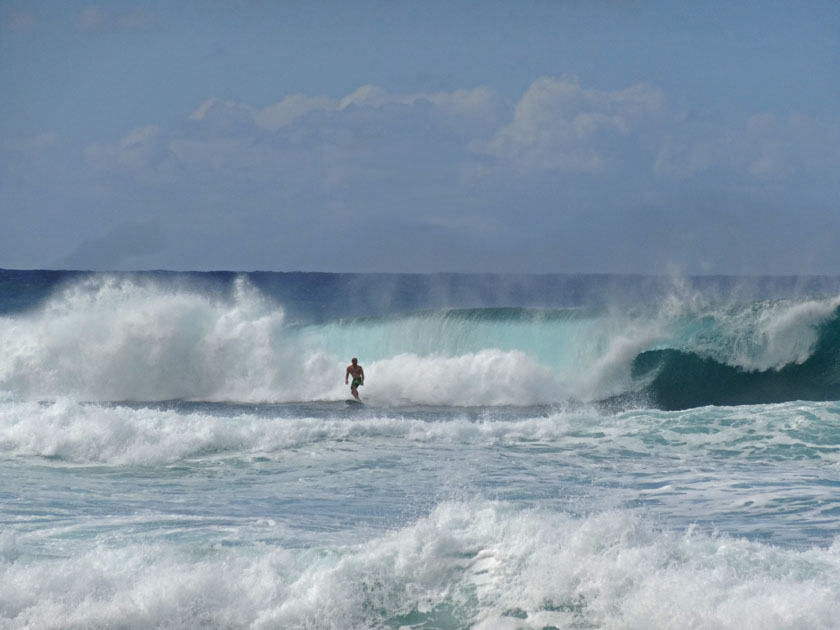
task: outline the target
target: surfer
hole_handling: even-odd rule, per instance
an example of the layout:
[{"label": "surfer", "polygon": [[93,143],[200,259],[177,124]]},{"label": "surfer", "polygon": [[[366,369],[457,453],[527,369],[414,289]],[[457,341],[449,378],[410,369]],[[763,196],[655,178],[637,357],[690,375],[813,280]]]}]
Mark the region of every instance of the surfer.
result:
[{"label": "surfer", "polygon": [[361,402],[357,389],[358,386],[364,385],[364,372],[362,366],[358,365],[358,358],[352,358],[351,363],[346,369],[345,380],[345,384],[348,384],[349,376],[353,378],[351,386],[351,392],[354,398],[359,402]]}]

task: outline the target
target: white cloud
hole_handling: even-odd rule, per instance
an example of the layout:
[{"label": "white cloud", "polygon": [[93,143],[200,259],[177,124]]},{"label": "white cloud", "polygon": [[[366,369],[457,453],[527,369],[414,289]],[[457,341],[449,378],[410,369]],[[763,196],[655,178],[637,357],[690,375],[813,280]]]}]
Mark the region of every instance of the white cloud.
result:
[{"label": "white cloud", "polygon": [[582,88],[576,78],[558,78],[544,77],[537,80],[530,86],[516,106],[512,123],[499,130],[489,142],[477,142],[472,146],[476,152],[490,155],[520,171],[594,172],[603,168],[605,161],[604,141],[627,134],[647,116],[656,114],[664,110],[665,100],[660,90],[644,85],[637,85],[621,90],[610,92]]},{"label": "white cloud", "polygon": [[[840,124],[810,118],[759,113],[733,128],[724,119],[670,114],[660,91],[644,85],[611,91],[589,89],[570,78],[542,78],[533,83],[513,106],[488,87],[440,92],[399,93],[368,85],[341,98],[296,93],[265,107],[213,98],[201,103],[189,117],[173,127],[139,125],[110,142],[88,146],[84,161],[68,139],[49,134],[16,140],[0,139],[0,160],[6,168],[4,204],[33,211],[71,207],[86,220],[76,223],[77,235],[114,213],[152,222],[179,241],[194,243],[179,265],[209,265],[220,250],[249,267],[275,264],[272,252],[284,251],[298,267],[338,266],[351,248],[371,252],[372,260],[407,260],[402,269],[426,265],[475,270],[485,265],[523,269],[560,269],[567,263],[598,270],[621,268],[656,271],[671,253],[716,262],[715,227],[700,233],[703,222],[690,223],[679,218],[716,210],[714,225],[726,225],[727,216],[741,207],[736,192],[751,202],[737,226],[751,224],[768,200],[798,210],[811,190],[810,204],[828,218],[840,159]],[[721,193],[687,209],[680,206],[708,186]],[[836,223],[826,220],[827,227],[808,231],[832,242]],[[784,216],[770,227],[780,233],[799,221]],[[104,256],[116,252],[97,242],[94,253]],[[328,248],[335,262],[321,261]],[[615,228],[616,207],[624,218]],[[14,239],[6,238],[2,245],[9,251]],[[685,235],[674,245],[674,232]],[[688,186],[678,178],[695,178]]]},{"label": "white cloud", "polygon": [[153,125],[134,128],[121,139],[119,146],[119,162],[127,166],[138,167],[152,163],[161,157],[160,128]]},{"label": "white cloud", "polygon": [[[486,193],[485,201],[471,201],[470,217],[479,217],[505,190],[540,196],[564,174],[577,205],[590,198],[607,196],[599,190],[656,191],[655,187],[711,172],[723,185],[763,185],[823,163],[840,167],[840,134],[835,127],[806,118],[778,118],[769,114],[757,114],[735,130],[727,129],[722,121],[670,115],[660,90],[640,84],[611,92],[585,88],[574,78],[543,78],[536,80],[513,107],[487,87],[440,92],[396,93],[368,84],[341,98],[295,94],[262,108],[234,101],[211,98],[200,105],[180,126],[167,130],[152,126],[134,128],[113,144],[90,146],[86,155],[94,173],[125,175],[158,186],[189,185],[241,200],[243,191],[260,190],[261,195],[293,200],[322,197],[341,204],[373,199],[442,198]],[[455,225],[460,220],[439,204],[424,217],[437,225]],[[599,173],[599,178],[573,178],[578,173]]]},{"label": "white cloud", "polygon": [[388,104],[399,104],[412,105],[419,101],[427,101],[439,106],[449,106],[455,108],[482,106],[488,101],[494,99],[495,95],[489,88],[482,86],[469,90],[463,89],[450,92],[419,93],[391,93],[379,87],[371,85],[364,85],[342,99],[339,104],[339,110],[353,105],[367,107],[381,107]]},{"label": "white cloud", "polygon": [[459,160],[475,158],[468,150],[469,143],[477,136],[493,134],[506,114],[504,100],[486,86],[446,92],[400,94],[367,84],[341,99],[296,94],[261,109],[247,104],[212,98],[201,104],[171,137],[168,144],[171,154],[185,164],[231,176],[246,172],[248,177],[291,178],[297,184],[307,181],[318,187],[337,188],[361,180],[411,179],[428,168],[446,168],[457,174]]},{"label": "white cloud", "polygon": [[365,85],[339,100],[324,96],[291,95],[278,102],[261,109],[232,101],[223,101],[215,97],[207,100],[189,116],[190,120],[207,122],[218,128],[238,124],[253,124],[273,132],[289,126],[309,114],[316,112],[335,114],[355,107],[370,110],[379,110],[390,105],[419,106],[425,104],[433,109],[440,121],[446,120],[459,126],[466,124],[472,128],[478,125],[498,125],[505,108],[504,100],[493,91],[483,86],[471,89],[461,89],[450,92],[420,93],[403,94],[390,92],[377,86]]},{"label": "white cloud", "polygon": [[369,107],[380,107],[389,103],[404,103],[409,104],[415,100],[410,97],[392,95],[383,89],[372,85],[366,85],[357,89],[353,92],[342,99],[339,105],[340,110],[355,105]]},{"label": "white cloud", "polygon": [[154,125],[136,127],[127,133],[115,144],[95,144],[88,147],[86,151],[88,162],[96,171],[112,171],[122,169],[132,170],[136,171],[141,169],[154,168],[166,157],[166,149],[163,143],[161,129]]},{"label": "white cloud", "polygon": [[338,107],[338,102],[328,97],[311,97],[301,94],[288,96],[279,102],[253,112],[253,118],[260,127],[271,131],[275,131],[282,127],[290,125],[296,120],[313,111],[335,111]]},{"label": "white cloud", "polygon": [[204,134],[211,128],[215,134],[221,133],[228,134],[240,134],[245,130],[251,130],[255,125],[255,110],[251,106],[230,101],[223,101],[214,97],[204,102],[189,116],[188,120],[203,124]]},{"label": "white cloud", "polygon": [[338,109],[345,109],[351,107],[381,108],[390,105],[421,106],[425,103],[433,108],[440,120],[446,120],[462,129],[464,124],[469,129],[478,131],[477,127],[499,124],[502,116],[506,113],[507,105],[502,97],[486,86],[481,86],[471,89],[460,89],[448,92],[418,93],[401,94],[388,92],[376,86],[367,85],[359,88],[341,100]]},{"label": "white cloud", "polygon": [[654,162],[654,172],[659,175],[680,178],[695,176],[717,168],[759,181],[767,182],[784,180],[798,173],[811,172],[826,172],[840,168],[840,128],[835,124],[827,124],[809,117],[793,115],[781,119],[768,111],[749,117],[740,128],[730,129],[720,124],[702,124],[698,126],[679,120],[663,141]]}]

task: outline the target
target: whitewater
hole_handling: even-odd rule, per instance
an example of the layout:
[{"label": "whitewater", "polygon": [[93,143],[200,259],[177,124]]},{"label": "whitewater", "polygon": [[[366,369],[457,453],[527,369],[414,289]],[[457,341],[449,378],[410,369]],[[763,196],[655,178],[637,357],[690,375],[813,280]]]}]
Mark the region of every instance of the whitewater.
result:
[{"label": "whitewater", "polygon": [[[0,628],[246,628],[598,629],[651,628],[824,629],[840,627],[840,278],[659,278],[628,276],[545,276],[229,273],[0,271]],[[344,371],[353,356],[365,367],[364,408],[348,407]]]}]

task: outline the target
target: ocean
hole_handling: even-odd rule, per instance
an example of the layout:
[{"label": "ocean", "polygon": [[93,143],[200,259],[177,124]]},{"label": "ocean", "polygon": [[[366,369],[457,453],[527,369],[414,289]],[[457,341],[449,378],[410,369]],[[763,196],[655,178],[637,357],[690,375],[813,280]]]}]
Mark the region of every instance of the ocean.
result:
[{"label": "ocean", "polygon": [[[244,273],[5,271],[0,279],[0,628],[67,629],[225,628],[398,629],[669,629],[806,630],[840,628],[840,278],[792,278]],[[345,368],[355,356],[364,368],[363,407],[346,405]]]}]

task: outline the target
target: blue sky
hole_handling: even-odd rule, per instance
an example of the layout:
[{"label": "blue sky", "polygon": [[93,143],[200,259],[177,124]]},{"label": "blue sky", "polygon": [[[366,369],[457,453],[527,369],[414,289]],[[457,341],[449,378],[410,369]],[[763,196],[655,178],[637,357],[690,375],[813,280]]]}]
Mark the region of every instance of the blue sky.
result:
[{"label": "blue sky", "polygon": [[313,270],[323,271],[604,272],[790,274],[840,273],[840,4],[836,2],[652,2],[572,0],[453,2],[387,1],[357,2],[204,1],[20,2],[0,2],[0,268]]}]

